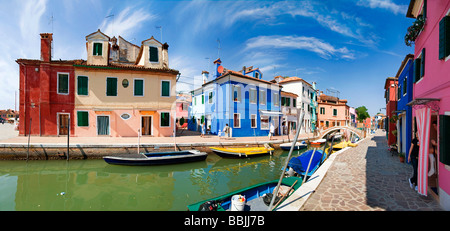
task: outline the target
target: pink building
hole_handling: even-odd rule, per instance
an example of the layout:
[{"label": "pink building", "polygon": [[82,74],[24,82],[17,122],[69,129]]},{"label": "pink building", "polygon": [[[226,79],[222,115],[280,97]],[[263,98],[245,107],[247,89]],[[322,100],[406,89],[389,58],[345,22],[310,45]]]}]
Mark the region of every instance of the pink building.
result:
[{"label": "pink building", "polygon": [[[417,26],[411,26],[408,30],[407,36],[411,35],[410,31],[418,36],[409,40],[415,43],[414,61],[413,92],[413,100],[407,104],[413,107],[413,131],[419,130],[419,135],[420,147],[424,149],[419,154],[419,179],[421,176],[421,169],[423,174],[425,186],[421,192],[419,181],[419,193],[426,195],[430,194],[439,200],[442,207],[447,210],[450,210],[450,0],[411,0],[406,17],[417,19]],[[433,148],[433,140],[437,142],[436,150],[434,156],[435,159],[434,166],[437,172],[431,176],[427,173],[433,166],[433,160],[427,156],[429,153],[429,148]],[[422,167],[420,161],[423,160]]]}]

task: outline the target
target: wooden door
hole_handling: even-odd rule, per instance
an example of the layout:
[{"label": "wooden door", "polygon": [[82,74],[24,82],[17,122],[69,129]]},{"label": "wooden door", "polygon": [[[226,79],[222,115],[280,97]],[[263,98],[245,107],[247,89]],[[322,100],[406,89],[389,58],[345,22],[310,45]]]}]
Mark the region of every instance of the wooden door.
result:
[{"label": "wooden door", "polygon": [[66,135],[68,134],[69,118],[69,114],[59,114],[59,135]]}]

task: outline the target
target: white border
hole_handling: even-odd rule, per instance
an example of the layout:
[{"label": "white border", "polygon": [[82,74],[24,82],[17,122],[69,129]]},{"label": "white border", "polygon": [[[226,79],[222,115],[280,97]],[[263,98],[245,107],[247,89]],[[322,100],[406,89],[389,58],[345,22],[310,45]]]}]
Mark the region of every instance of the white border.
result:
[{"label": "white border", "polygon": [[[56,88],[57,88],[56,90],[57,94],[62,95],[69,95],[70,93],[70,73],[66,72],[57,72],[57,84]],[[60,93],[59,90],[59,75],[61,74],[67,74],[68,78],[68,92],[66,93]]]},{"label": "white border", "polygon": [[[172,83],[171,85],[171,80],[168,80],[164,79],[160,81],[160,97],[164,97],[168,98],[166,97],[171,97],[171,87]],[[162,82],[164,81],[169,82],[169,96],[163,96],[162,93]]]},{"label": "white border", "polygon": [[[96,124],[97,136],[111,136],[111,122],[110,115],[98,114],[96,114]],[[107,135],[99,135],[98,132],[99,134],[98,127],[99,127],[98,124],[98,117],[100,116],[104,116],[108,117],[109,124],[108,133]]]},{"label": "white border", "polygon": [[[133,78],[133,96],[138,97],[144,97],[145,95],[145,79],[143,78]],[[143,81],[142,90],[142,95],[135,95],[135,81],[137,80],[141,80]]]},{"label": "white border", "polygon": [[[110,97],[117,97],[118,95],[118,77],[106,77],[105,84],[106,85],[105,88],[105,96]],[[107,79],[109,78],[113,78],[117,79],[116,86],[116,94],[115,96],[109,95],[107,95]]]},{"label": "white border", "polygon": [[[76,92],[77,96],[82,96],[84,97],[89,96],[89,85],[90,79],[89,81],[89,76],[82,75],[78,75],[75,82],[77,83],[75,83],[76,87],[75,85],[76,89]],[[82,95],[78,94],[78,78],[80,77],[86,77],[88,78],[87,87],[87,91],[88,89],[87,95]]]}]

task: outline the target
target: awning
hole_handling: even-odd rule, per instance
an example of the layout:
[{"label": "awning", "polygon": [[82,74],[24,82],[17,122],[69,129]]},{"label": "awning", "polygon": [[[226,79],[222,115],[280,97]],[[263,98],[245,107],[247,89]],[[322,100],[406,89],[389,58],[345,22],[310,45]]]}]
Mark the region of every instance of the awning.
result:
[{"label": "awning", "polygon": [[273,116],[282,116],[283,114],[283,113],[276,111],[268,111],[260,110],[260,113],[264,115]]},{"label": "awning", "polygon": [[410,106],[417,110],[423,107],[427,107],[430,108],[435,111],[439,111],[439,103],[440,99],[436,98],[417,98],[408,103],[406,105]]}]

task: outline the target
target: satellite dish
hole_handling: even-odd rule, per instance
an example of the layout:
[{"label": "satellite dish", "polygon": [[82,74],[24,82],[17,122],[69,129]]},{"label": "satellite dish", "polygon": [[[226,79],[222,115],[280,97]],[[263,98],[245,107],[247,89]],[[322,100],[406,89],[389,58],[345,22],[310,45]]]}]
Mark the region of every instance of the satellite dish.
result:
[{"label": "satellite dish", "polygon": [[219,73],[223,73],[224,69],[223,66],[218,66],[217,70]]}]

